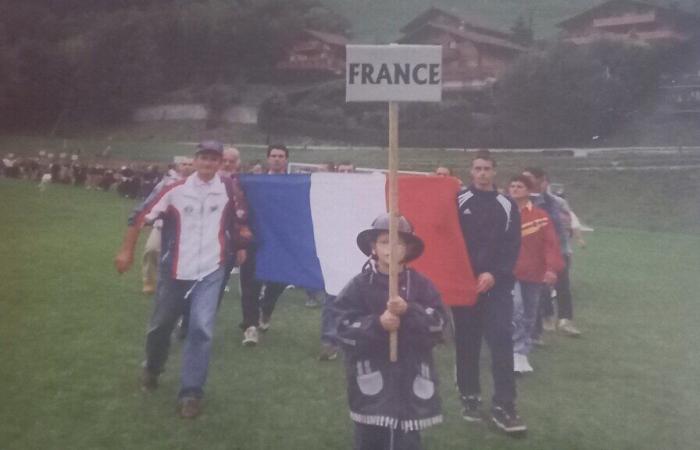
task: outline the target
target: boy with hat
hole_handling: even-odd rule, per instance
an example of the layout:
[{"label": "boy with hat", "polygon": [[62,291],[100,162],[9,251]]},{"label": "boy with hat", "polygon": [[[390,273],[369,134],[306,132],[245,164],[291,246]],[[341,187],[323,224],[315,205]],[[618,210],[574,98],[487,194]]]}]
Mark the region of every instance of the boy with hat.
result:
[{"label": "boy with hat", "polygon": [[158,386],[158,376],[163,370],[168,355],[171,333],[178,318],[189,306],[190,320],[183,351],[178,411],[183,418],[194,418],[201,412],[203,389],[207,376],[214,324],[220,291],[224,278],[227,261],[235,249],[243,249],[252,237],[246,223],[247,214],[236,194],[230,178],[216,175],[221,165],[223,145],[215,141],[204,141],[198,145],[194,161],[195,173],[163,189],[153,201],[142,207],[135,220],[129,227],[121,249],[114,261],[118,272],[123,273],[131,267],[135,247],[141,227],[158,219],[163,219],[162,253],[155,302],[146,337],[146,355],[141,382],[142,390],[152,391]]},{"label": "boy with hat", "polygon": [[[344,351],[348,384],[347,389],[351,419],[354,423],[354,450],[402,449],[421,449],[420,430],[442,421],[441,406],[437,388],[438,382],[432,355],[432,347],[441,341],[444,322],[443,310],[440,295],[431,281],[405,265],[420,256],[425,248],[422,240],[414,234],[411,224],[403,217],[399,217],[399,243],[396,249],[399,253],[399,295],[389,300],[389,214],[382,214],[374,220],[371,228],[360,233],[357,238],[358,247],[369,259],[360,273],[349,282],[338,296],[334,304],[339,319],[338,337]],[[398,362],[391,362],[389,356],[389,334],[394,331],[398,332]]]}]

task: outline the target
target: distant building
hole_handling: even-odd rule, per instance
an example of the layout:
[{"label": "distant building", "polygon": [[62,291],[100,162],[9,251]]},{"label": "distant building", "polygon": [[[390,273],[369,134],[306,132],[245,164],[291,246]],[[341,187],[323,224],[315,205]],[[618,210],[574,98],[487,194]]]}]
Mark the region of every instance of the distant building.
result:
[{"label": "distant building", "polygon": [[286,76],[293,78],[334,78],[343,76],[345,69],[345,47],[349,40],[344,36],[305,28],[286,50],[284,58],[277,63],[276,69]]},{"label": "distant building", "polygon": [[695,39],[700,29],[700,18],[696,16],[674,8],[668,8],[631,0],[610,0],[559,23],[558,27],[562,29],[562,39],[580,45],[594,42],[601,39],[611,39],[646,45],[658,43],[685,43]]},{"label": "distant building", "polygon": [[512,34],[444,10],[432,7],[411,21],[400,30],[404,35],[397,41],[402,44],[420,44],[443,45],[443,89],[448,90],[479,89],[493,84],[518,55],[529,49],[514,42]]}]

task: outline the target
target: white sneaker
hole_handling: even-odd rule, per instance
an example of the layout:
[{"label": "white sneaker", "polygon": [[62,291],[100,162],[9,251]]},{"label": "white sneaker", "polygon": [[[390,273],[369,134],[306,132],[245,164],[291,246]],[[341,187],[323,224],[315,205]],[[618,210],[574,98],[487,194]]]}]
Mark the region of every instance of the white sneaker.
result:
[{"label": "white sneaker", "polygon": [[569,336],[573,337],[577,337],[581,335],[581,332],[573,324],[571,320],[567,319],[560,319],[557,325],[558,330]]},{"label": "white sneaker", "polygon": [[258,331],[255,325],[247,328],[244,332],[244,336],[242,344],[246,346],[255,346],[258,342]]},{"label": "white sneaker", "polygon": [[533,367],[530,364],[526,355],[516,353],[512,356],[514,356],[514,372],[519,373],[529,373],[534,371]]}]

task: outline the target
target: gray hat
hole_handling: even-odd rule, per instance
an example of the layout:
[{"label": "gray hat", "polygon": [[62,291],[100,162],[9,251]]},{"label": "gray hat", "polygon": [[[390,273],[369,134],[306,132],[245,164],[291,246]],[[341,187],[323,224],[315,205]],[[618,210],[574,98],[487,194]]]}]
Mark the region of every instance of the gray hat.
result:
[{"label": "gray hat", "polygon": [[[424,244],[422,240],[414,234],[413,228],[409,221],[403,216],[398,216],[398,233],[403,238],[406,243],[406,254],[403,263],[407,263],[421,256],[424,250]],[[389,213],[383,213],[374,220],[370,229],[365,230],[359,233],[356,240],[359,248],[365,255],[371,256],[372,245],[380,233],[389,231],[390,216]]]},{"label": "gray hat", "polygon": [[215,153],[220,156],[223,154],[223,145],[221,142],[214,140],[204,140],[199,143],[196,148],[196,152],[197,154],[206,152],[211,153]]}]

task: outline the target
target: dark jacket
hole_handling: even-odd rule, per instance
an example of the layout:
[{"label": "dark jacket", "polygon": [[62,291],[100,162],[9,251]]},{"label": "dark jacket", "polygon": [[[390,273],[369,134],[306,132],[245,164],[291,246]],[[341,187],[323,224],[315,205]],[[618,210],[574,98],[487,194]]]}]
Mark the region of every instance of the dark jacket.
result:
[{"label": "dark jacket", "polygon": [[344,351],[348,385],[347,389],[351,417],[354,422],[393,428],[401,427],[404,431],[420,430],[442,421],[440,398],[438,394],[438,380],[432,356],[432,347],[441,340],[444,322],[444,314],[439,293],[428,279],[411,269],[404,270],[399,277],[399,294],[408,302],[408,310],[401,318],[401,323],[398,333],[398,362],[392,363],[389,359],[389,334],[381,325],[379,317],[385,311],[388,298],[388,276],[367,265],[362,273],[353,278],[340,293],[333,305],[338,315],[338,337]]},{"label": "dark jacket", "polygon": [[494,277],[496,284],[513,283],[514,279],[513,271],[518,257],[521,237],[521,224],[519,211],[517,206],[512,200],[496,191],[483,191],[472,186],[461,190],[458,195],[458,208],[460,223],[473,271],[476,276],[489,271]]}]

